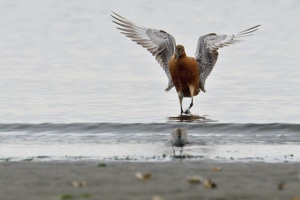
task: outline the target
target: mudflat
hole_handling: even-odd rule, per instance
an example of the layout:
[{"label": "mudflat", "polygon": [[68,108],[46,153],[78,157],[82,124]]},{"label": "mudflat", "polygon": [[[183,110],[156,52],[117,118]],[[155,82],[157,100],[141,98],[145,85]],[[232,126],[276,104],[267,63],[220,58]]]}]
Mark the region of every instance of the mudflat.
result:
[{"label": "mudflat", "polygon": [[141,200],[145,199],[154,200],[210,199],[214,200],[241,199],[281,199],[300,200],[300,163],[270,163],[252,162],[248,163],[228,162],[227,163],[207,161],[188,161],[183,159],[169,162],[115,162],[91,161],[37,162],[0,162],[0,197],[4,200],[14,200],[18,199],[27,200],[39,200],[44,199],[55,200],[78,199],[99,199],[108,200],[112,199],[123,200]]}]

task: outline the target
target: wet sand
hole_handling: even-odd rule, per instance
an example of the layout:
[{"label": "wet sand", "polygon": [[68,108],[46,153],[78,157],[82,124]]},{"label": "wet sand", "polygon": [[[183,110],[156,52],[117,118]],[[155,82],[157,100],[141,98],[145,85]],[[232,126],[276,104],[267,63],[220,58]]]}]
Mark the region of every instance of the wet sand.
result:
[{"label": "wet sand", "polygon": [[[99,161],[85,162],[84,161],[72,162],[0,162],[0,195],[1,199],[10,200],[22,199],[23,200],[34,200],[47,199],[51,200],[70,199],[100,199],[107,200],[111,199],[136,200],[147,199],[151,200],[208,199],[222,200],[229,199],[289,199],[293,200],[300,199],[300,163],[261,163],[257,162],[243,163],[224,163],[208,161],[198,161],[192,162],[185,160],[175,160],[175,161],[159,163],[139,162],[103,162]],[[187,176],[200,175],[203,179],[210,178],[212,182],[216,184],[216,188],[207,189],[203,183],[197,184],[192,184],[187,181]],[[146,173],[150,173],[151,178],[143,180],[138,180],[135,175],[136,172]]]}]

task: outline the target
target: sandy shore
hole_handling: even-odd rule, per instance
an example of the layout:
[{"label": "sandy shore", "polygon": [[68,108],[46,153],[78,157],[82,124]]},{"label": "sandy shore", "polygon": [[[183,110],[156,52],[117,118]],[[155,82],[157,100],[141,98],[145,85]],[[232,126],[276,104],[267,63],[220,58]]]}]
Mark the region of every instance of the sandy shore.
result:
[{"label": "sandy shore", "polygon": [[[163,163],[141,163],[113,162],[101,164],[102,162],[15,162],[4,162],[0,163],[0,197],[4,200],[14,200],[18,199],[27,200],[36,200],[47,199],[51,200],[70,199],[100,199],[107,200],[111,199],[124,200],[144,200],[148,200],[210,199],[222,200],[229,199],[295,199],[300,200],[300,163],[233,163],[203,162],[191,162],[183,160]],[[212,182],[216,184],[216,188],[209,189],[205,187],[203,183],[197,184],[192,184],[187,181],[187,176],[200,175],[203,179],[210,178]],[[135,175],[135,172],[150,173],[151,177],[145,180],[138,180]]]}]

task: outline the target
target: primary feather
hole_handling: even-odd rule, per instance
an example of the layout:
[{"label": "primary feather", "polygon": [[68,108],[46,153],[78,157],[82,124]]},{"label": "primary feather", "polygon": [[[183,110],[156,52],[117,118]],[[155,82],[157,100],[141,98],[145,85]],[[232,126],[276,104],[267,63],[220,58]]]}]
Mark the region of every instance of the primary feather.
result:
[{"label": "primary feather", "polygon": [[122,31],[121,33],[132,39],[134,41],[148,50],[153,55],[164,70],[168,78],[168,85],[166,89],[168,91],[174,86],[170,74],[168,66],[170,58],[173,56],[175,49],[176,44],[175,39],[173,36],[162,30],[158,30],[144,27],[136,24],[132,22],[113,12],[111,16],[116,20],[112,21],[118,25],[119,25],[118,29]]},{"label": "primary feather", "polygon": [[198,63],[199,69],[199,81],[199,86],[201,90],[205,92],[205,82],[207,78],[210,74],[216,63],[218,58],[218,54],[217,50],[225,46],[239,42],[241,38],[249,36],[255,31],[257,30],[260,25],[258,25],[253,27],[237,33],[228,35],[212,33],[199,37],[196,51],[195,58]]}]

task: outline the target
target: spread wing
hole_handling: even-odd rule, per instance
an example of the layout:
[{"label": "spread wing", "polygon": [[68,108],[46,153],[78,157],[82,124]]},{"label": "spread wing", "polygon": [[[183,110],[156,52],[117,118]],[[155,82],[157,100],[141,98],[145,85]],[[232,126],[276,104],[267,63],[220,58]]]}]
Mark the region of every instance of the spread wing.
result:
[{"label": "spread wing", "polygon": [[174,54],[176,45],[175,38],[171,35],[165,32],[165,31],[148,28],[138,25],[132,22],[113,12],[112,12],[111,16],[115,19],[112,21],[118,25],[117,28],[123,32],[120,32],[133,40],[133,41],[147,49],[153,55],[164,70],[168,78],[168,86],[165,90],[168,91],[174,86],[169,70],[168,65],[170,59]]},{"label": "spread wing", "polygon": [[239,42],[241,38],[246,37],[252,35],[253,32],[257,30],[260,25],[258,25],[253,27],[237,33],[229,35],[220,35],[213,33],[202,36],[198,39],[197,49],[196,51],[195,58],[198,63],[199,69],[199,85],[200,89],[204,92],[206,92],[205,87],[205,82],[207,78],[216,64],[218,58],[218,54],[217,50],[225,46]]}]

